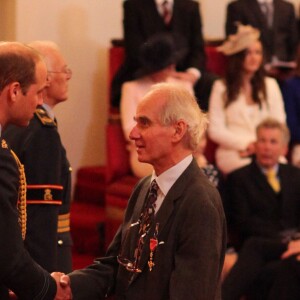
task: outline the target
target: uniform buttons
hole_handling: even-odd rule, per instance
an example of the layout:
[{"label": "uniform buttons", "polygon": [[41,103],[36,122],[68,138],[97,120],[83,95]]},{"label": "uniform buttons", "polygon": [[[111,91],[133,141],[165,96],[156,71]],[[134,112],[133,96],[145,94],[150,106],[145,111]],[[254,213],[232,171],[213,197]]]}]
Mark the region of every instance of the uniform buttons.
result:
[{"label": "uniform buttons", "polygon": [[58,245],[63,245],[63,241],[62,240],[58,240]]}]

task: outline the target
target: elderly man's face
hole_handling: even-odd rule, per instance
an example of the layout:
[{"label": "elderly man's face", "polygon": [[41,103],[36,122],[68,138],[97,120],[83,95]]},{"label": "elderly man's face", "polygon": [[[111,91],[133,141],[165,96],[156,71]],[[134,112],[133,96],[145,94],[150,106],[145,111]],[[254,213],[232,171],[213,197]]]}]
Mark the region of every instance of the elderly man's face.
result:
[{"label": "elderly man's face", "polygon": [[256,157],[257,161],[262,167],[267,168],[271,168],[277,164],[278,160],[281,155],[285,155],[287,150],[287,146],[284,142],[282,133],[279,129],[275,128],[261,128],[258,133],[256,145]]},{"label": "elderly man's face", "polygon": [[55,103],[59,103],[64,101],[67,100],[68,96],[68,82],[71,78],[72,74],[65,61],[63,57],[59,52],[55,52],[54,54],[53,52],[53,58],[52,69],[48,71],[48,76],[50,84],[48,88],[47,89],[47,97],[51,99],[55,100]]},{"label": "elderly man's face", "polygon": [[156,173],[160,173],[167,169],[172,164],[170,156],[173,150],[172,137],[175,131],[174,125],[166,126],[161,125],[158,116],[164,101],[163,96],[158,100],[158,95],[153,95],[143,101],[139,104],[135,115],[136,124],[130,133],[130,139],[135,142],[138,158],[140,162],[150,163],[155,169]]}]

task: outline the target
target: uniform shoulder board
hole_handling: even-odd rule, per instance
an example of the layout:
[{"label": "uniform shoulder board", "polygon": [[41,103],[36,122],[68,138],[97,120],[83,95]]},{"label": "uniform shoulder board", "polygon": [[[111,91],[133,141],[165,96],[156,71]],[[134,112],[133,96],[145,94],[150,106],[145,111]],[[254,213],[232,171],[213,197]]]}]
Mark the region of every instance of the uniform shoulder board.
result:
[{"label": "uniform shoulder board", "polygon": [[46,126],[56,126],[56,122],[48,116],[47,112],[43,109],[41,108],[37,108],[35,112],[35,114],[43,125]]}]

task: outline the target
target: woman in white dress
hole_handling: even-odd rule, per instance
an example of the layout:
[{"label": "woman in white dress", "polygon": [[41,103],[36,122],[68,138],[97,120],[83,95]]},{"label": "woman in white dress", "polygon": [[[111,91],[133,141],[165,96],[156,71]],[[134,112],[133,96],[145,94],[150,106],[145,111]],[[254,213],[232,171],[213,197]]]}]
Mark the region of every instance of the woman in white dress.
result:
[{"label": "woman in white dress", "polygon": [[279,87],[275,79],[265,76],[263,66],[263,51],[261,42],[259,40],[259,31],[250,26],[238,25],[238,30],[236,34],[229,37],[219,49],[223,53],[228,56],[227,69],[225,78],[214,83],[209,103],[209,137],[219,145],[216,151],[216,163],[221,172],[226,175],[234,170],[246,165],[250,163],[251,157],[254,153],[254,143],[256,139],[255,133],[256,127],[262,120],[270,116],[284,123],[286,119],[282,97]]}]

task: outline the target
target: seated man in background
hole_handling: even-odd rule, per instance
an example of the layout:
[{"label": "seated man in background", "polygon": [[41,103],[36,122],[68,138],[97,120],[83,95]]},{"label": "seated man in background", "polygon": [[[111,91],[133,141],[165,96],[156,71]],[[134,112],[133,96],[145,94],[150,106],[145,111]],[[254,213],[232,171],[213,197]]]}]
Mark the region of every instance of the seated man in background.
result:
[{"label": "seated man in background", "polygon": [[[276,275],[276,271],[281,262],[281,255],[292,245],[290,241],[298,236],[300,229],[300,169],[288,164],[278,164],[279,156],[287,154],[289,139],[289,132],[286,126],[273,119],[266,119],[257,126],[257,140],[255,144],[256,157],[251,164],[235,171],[228,176],[227,180],[228,194],[226,206],[230,229],[237,233],[240,247],[238,260],[225,279],[223,285],[223,300],[230,300],[238,299],[250,290],[253,295],[253,299],[266,299],[273,279]],[[261,298],[257,298],[259,294]]]},{"label": "seated man in background", "polygon": [[195,94],[200,104],[202,109],[207,110],[207,105],[211,87],[213,81],[215,76],[206,72],[205,67],[206,60],[202,30],[202,22],[198,2],[189,0],[126,0],[123,5],[124,7],[124,18],[123,23],[124,31],[125,53],[125,60],[112,82],[111,91],[111,102],[113,106],[119,107],[121,95],[121,86],[124,82],[133,80],[135,72],[140,68],[140,62],[137,55],[137,50],[152,36],[159,33],[167,33],[172,35],[175,41],[176,48],[183,54],[176,64],[176,77],[189,81],[194,86]]},{"label": "seated man in background", "polygon": [[29,45],[39,51],[44,57],[47,67],[47,84],[42,96],[44,103],[38,106],[28,127],[24,128],[9,126],[3,135],[23,163],[25,168],[27,183],[27,210],[28,214],[27,231],[25,242],[26,249],[39,264],[49,272],[58,271],[66,273],[71,272],[72,268],[70,225],[69,221],[71,189],[71,169],[57,129],[57,123],[53,110],[56,105],[67,100],[68,96],[68,82],[71,77],[71,72],[57,45],[48,41],[36,41]]},{"label": "seated man in background", "polygon": [[175,42],[171,34],[158,34],[151,37],[143,44],[138,52],[138,56],[140,63],[140,67],[135,74],[136,80],[125,82],[122,87],[122,92],[120,109],[122,126],[125,138],[127,141],[127,148],[130,153],[130,164],[133,174],[138,177],[143,177],[151,174],[153,169],[151,165],[143,163],[138,161],[137,153],[135,148],[134,141],[130,141],[129,136],[131,130],[135,124],[134,117],[138,104],[140,103],[145,95],[155,83],[166,82],[175,83],[184,87],[193,94],[193,86],[189,81],[176,77],[176,64],[180,57],[180,53],[176,49]]}]

